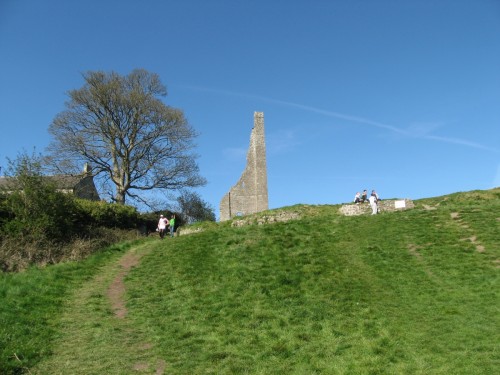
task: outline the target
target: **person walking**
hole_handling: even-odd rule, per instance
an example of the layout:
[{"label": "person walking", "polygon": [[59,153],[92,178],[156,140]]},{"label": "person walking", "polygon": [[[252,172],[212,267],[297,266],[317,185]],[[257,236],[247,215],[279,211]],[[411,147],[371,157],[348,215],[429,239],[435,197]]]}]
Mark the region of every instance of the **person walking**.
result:
[{"label": "person walking", "polygon": [[174,213],[171,217],[169,224],[170,226],[170,236],[173,237],[174,237],[175,223],[175,215]]},{"label": "person walking", "polygon": [[167,230],[168,223],[168,219],[166,218],[162,215],[160,215],[160,219],[159,219],[157,228],[161,239],[164,239],[166,228]]}]

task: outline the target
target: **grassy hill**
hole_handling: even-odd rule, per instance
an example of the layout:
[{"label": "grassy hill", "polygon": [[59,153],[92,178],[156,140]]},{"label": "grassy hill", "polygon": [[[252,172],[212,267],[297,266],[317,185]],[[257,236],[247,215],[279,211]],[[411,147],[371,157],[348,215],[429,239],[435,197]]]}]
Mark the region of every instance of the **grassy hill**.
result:
[{"label": "grassy hill", "polygon": [[416,201],[416,208],[408,211],[356,217],[343,217],[334,205],[286,207],[280,210],[298,212],[301,218],[283,223],[232,227],[230,222],[208,226],[200,233],[160,241],[155,238],[115,248],[79,264],[65,264],[15,275],[1,275],[0,283],[0,349],[0,373],[87,374],[163,373],[170,374],[494,374],[500,367],[499,269],[500,265],[500,189],[455,194]]}]

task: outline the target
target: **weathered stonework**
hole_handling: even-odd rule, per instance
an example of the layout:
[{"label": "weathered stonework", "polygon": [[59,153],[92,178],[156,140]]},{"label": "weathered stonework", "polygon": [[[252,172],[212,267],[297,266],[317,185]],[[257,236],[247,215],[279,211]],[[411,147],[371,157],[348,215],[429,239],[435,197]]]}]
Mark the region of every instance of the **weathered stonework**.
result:
[{"label": "weathered stonework", "polygon": [[264,116],[263,112],[254,112],[254,126],[251,133],[250,144],[247,155],[247,162],[246,167],[237,184],[231,188],[229,192],[222,198],[220,205],[220,221],[225,221],[237,216],[242,216],[263,211],[268,209],[267,169],[264,124]]},{"label": "weathered stonework", "polygon": [[204,229],[199,227],[198,228],[180,227],[179,227],[176,232],[175,232],[177,236],[182,236],[196,233],[200,233],[204,231]]},{"label": "weathered stonework", "polygon": [[[414,204],[412,200],[408,199],[403,199],[399,200],[382,200],[378,202],[378,208],[379,212],[390,212],[414,208]],[[367,214],[371,214],[372,210],[369,203],[360,203],[356,204],[341,205],[340,211],[343,215],[348,216],[354,216]]]},{"label": "weathered stonework", "polygon": [[260,217],[250,217],[239,219],[235,219],[231,224],[232,227],[240,227],[248,225],[263,225],[276,223],[283,222],[287,222],[293,220],[299,220],[301,217],[298,212],[284,211],[275,211]]}]

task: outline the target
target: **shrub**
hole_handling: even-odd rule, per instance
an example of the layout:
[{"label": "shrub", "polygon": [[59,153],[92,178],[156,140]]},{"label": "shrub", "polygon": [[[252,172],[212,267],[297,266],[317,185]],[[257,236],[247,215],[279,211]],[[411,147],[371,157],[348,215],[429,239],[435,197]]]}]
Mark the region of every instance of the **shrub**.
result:
[{"label": "shrub", "polygon": [[[36,167],[36,162],[32,161],[25,155],[18,163],[16,167],[12,167],[15,172],[15,177],[10,179],[11,184],[9,193],[3,195],[1,207],[2,230],[6,235],[29,237],[37,239],[47,239],[58,242],[64,242],[66,238],[71,237],[76,233],[75,223],[77,218],[77,210],[72,197],[56,190],[55,186],[42,176],[40,171]],[[29,166],[29,163],[35,164],[35,166]]]},{"label": "shrub", "polygon": [[90,232],[86,238],[71,238],[66,243],[56,242],[45,239],[28,238],[21,236],[3,236],[0,242],[0,271],[9,272],[15,272],[23,270],[32,265],[43,266],[71,260],[82,260],[108,246],[124,241],[137,239],[138,234],[136,230],[127,230],[104,228],[96,228]]},{"label": "shrub", "polygon": [[102,201],[97,202],[80,199],[74,199],[79,209],[80,219],[81,223],[87,226],[94,227],[103,227],[110,228],[131,229],[137,227],[138,218],[138,214],[135,207]]}]

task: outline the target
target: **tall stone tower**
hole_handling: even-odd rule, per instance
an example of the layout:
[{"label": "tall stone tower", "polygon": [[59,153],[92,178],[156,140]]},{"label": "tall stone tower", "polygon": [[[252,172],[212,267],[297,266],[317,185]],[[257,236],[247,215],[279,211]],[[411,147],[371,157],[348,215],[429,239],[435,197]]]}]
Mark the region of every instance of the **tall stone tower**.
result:
[{"label": "tall stone tower", "polygon": [[228,220],[235,216],[240,216],[267,210],[268,204],[267,169],[264,124],[264,116],[263,112],[254,112],[254,126],[251,133],[250,140],[250,145],[247,154],[247,162],[246,167],[239,180],[222,199],[220,205],[220,221]]}]

